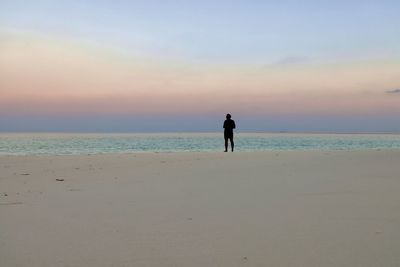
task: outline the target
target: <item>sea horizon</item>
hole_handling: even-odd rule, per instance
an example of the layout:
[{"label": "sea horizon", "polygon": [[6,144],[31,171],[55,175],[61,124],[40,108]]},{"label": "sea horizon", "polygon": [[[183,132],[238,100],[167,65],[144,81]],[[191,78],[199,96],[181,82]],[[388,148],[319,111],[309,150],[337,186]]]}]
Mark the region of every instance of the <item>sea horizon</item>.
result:
[{"label": "sea horizon", "polygon": [[[206,134],[223,134],[223,131],[3,131],[5,132],[0,131],[0,135],[15,134],[195,134],[199,133]],[[235,134],[318,134],[325,135],[323,134],[352,135],[400,135],[400,131],[335,131],[250,131],[246,130],[244,131],[236,131]]]}]

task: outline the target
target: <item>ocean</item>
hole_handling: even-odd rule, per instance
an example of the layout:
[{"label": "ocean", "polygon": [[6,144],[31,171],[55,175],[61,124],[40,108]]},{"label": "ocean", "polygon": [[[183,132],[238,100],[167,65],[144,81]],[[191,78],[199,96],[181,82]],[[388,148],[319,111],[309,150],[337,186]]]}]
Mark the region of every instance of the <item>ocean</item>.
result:
[{"label": "ocean", "polygon": [[[156,152],[219,152],[224,150],[224,141],[222,133],[130,133],[123,134],[111,133],[98,134],[79,133],[0,133],[0,155],[59,155],[82,154],[117,153]],[[286,133],[235,133],[235,151],[253,151],[298,150],[366,150],[389,149],[400,149],[400,135],[396,134],[308,134]]]}]

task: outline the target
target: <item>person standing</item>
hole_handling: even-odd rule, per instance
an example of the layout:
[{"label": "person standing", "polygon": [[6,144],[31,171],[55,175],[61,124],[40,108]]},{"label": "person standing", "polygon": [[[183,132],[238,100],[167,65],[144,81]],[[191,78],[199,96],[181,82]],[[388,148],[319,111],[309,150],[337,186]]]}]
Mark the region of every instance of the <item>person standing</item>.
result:
[{"label": "person standing", "polygon": [[223,125],[224,131],[225,147],[225,151],[223,152],[227,152],[228,150],[228,140],[230,141],[232,153],[234,150],[233,132],[233,128],[234,130],[236,128],[235,121],[231,119],[231,115],[229,114],[226,115],[226,120],[225,120]]}]

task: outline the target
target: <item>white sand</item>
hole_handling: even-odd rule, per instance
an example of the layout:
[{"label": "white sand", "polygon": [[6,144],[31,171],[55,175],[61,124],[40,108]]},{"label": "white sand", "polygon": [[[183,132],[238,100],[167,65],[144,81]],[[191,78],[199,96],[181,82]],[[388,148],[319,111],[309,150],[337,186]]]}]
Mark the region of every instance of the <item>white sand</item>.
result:
[{"label": "white sand", "polygon": [[56,267],[61,266],[200,266],[230,266],[347,267],[383,267],[400,266],[400,151],[338,152],[322,152],[208,153],[135,154],[127,155],[64,156],[0,156],[0,266]]}]

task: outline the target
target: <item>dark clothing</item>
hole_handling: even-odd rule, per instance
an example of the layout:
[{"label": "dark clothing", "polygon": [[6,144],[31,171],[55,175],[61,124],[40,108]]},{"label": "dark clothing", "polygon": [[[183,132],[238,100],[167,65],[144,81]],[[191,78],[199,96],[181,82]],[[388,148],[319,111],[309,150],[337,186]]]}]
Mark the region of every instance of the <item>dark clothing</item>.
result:
[{"label": "dark clothing", "polygon": [[227,138],[233,138],[233,129],[237,128],[236,127],[234,120],[228,119],[227,118],[224,122],[223,129],[224,127],[224,137]]},{"label": "dark clothing", "polygon": [[227,139],[233,139],[233,132],[230,133],[224,132],[224,138]]},{"label": "dark clothing", "polygon": [[228,140],[229,140],[231,144],[231,149],[233,153],[234,149],[233,132],[233,131],[236,127],[234,120],[232,120],[229,118],[227,118],[224,122],[223,128],[224,128],[225,149],[225,152],[227,152],[228,146]]}]

